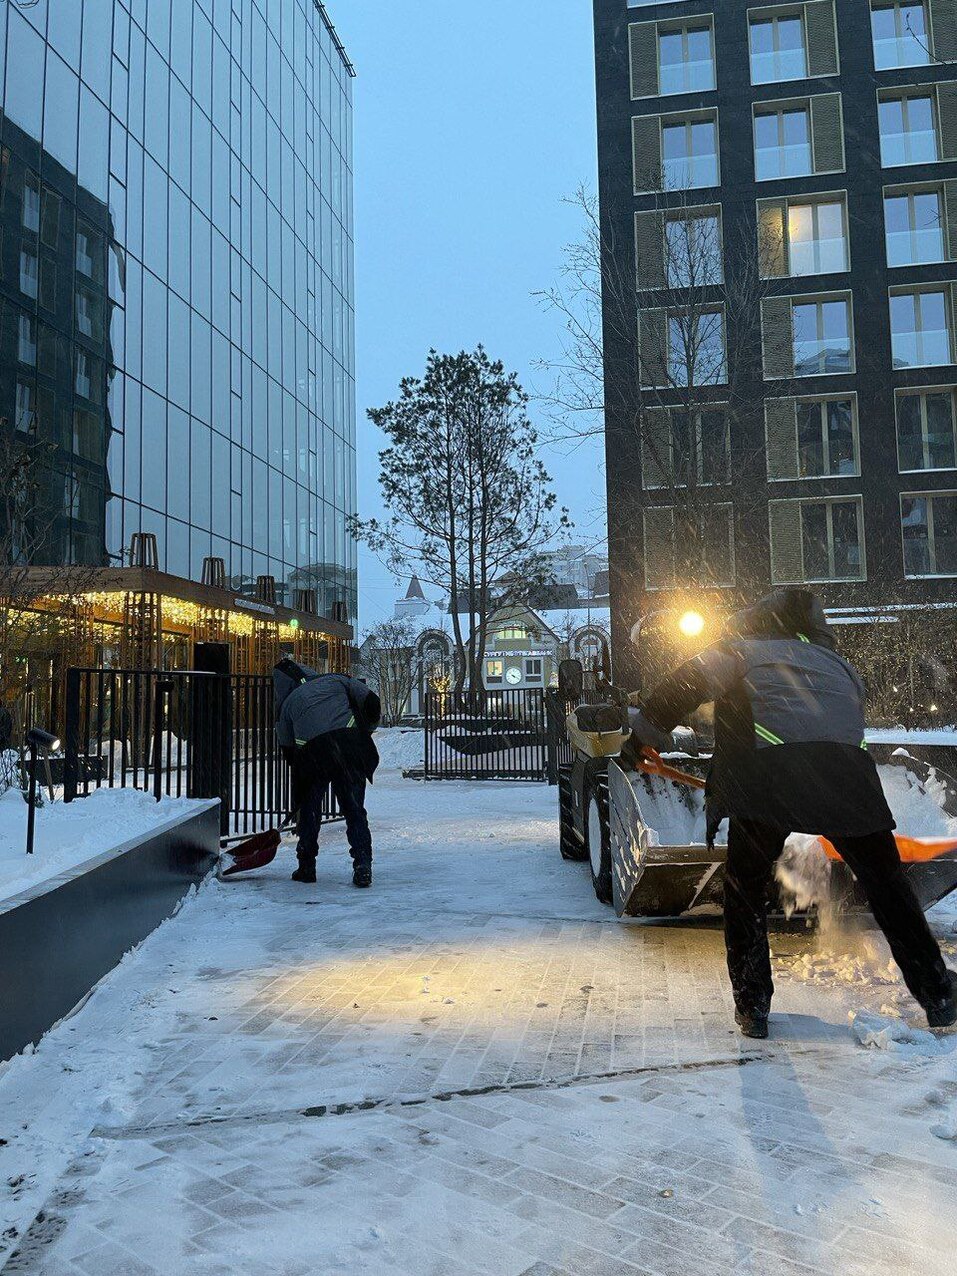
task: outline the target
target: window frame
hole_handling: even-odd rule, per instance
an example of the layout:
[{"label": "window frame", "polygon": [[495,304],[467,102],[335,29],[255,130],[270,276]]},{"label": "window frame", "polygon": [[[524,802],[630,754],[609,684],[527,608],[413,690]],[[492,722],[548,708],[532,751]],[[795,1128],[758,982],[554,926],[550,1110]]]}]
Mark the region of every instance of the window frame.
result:
[{"label": "window frame", "polygon": [[[718,108],[700,108],[682,112],[666,112],[658,116],[662,173],[662,193],[671,193],[689,190],[717,190],[721,184],[720,126]],[[709,123],[713,125],[715,142],[714,159],[716,167],[715,180],[702,183],[686,182],[673,186],[666,180],[668,160],[665,155],[665,129],[683,125],[686,137],[690,141],[690,129],[694,124]],[[696,159],[705,159],[691,155],[684,156],[681,162],[692,166]],[[639,191],[635,194],[651,193]]]},{"label": "window frame", "polygon": [[[797,195],[763,196],[756,200],[759,260],[762,252],[761,205],[766,204],[783,203],[785,212],[783,223],[783,243],[785,271],[783,275],[762,275],[762,279],[791,278],[795,279],[812,278],[818,275],[834,275],[850,273],[852,269],[847,190],[817,192]],[[793,207],[808,207],[812,208],[812,225],[817,226],[819,206],[835,204],[840,206],[845,263],[840,270],[823,269],[820,265],[820,236],[816,235],[810,242],[814,249],[815,267],[812,271],[796,273],[793,269],[789,213]]]},{"label": "window frame", "polygon": [[[662,20],[656,24],[655,40],[658,83],[658,97],[674,97],[692,93],[704,93],[715,92],[717,88],[717,68],[713,14],[701,14],[675,19]],[[685,86],[680,89],[663,89],[662,84],[661,36],[666,35],[681,34],[683,58],[680,64],[686,71],[692,66],[687,56],[689,31],[707,31],[709,42],[711,78],[712,82],[709,87]]]},{"label": "window frame", "polygon": [[[704,303],[697,309],[695,316],[687,316],[686,310],[680,307],[664,307],[665,329],[665,361],[667,386],[674,389],[701,388],[711,388],[728,384],[728,355],[727,322],[724,302],[716,302],[712,305]],[[722,347],[721,375],[719,379],[697,380],[689,377],[685,380],[679,380],[676,376],[674,370],[676,366],[672,358],[672,320],[680,320],[684,317],[700,319],[712,315],[719,315]]]},{"label": "window frame", "polygon": [[[877,93],[878,109],[878,131],[879,151],[882,169],[892,169],[923,166],[929,164],[943,162],[941,158],[941,137],[936,88],[934,82],[920,85],[895,86],[879,89]],[[903,114],[906,123],[909,112],[908,104],[912,99],[925,98],[930,102],[936,155],[934,159],[917,158],[906,158],[902,161],[890,163],[885,160],[883,143],[884,137],[880,125],[880,107],[882,103],[900,100],[903,104]],[[902,135],[905,139],[905,149],[910,152],[910,141],[912,134],[908,127]]]},{"label": "window frame", "polygon": [[[898,473],[905,474],[949,473],[957,470],[957,385],[943,383],[939,385],[896,387],[894,395],[895,430],[898,466]],[[951,466],[923,466],[916,469],[903,467],[901,455],[901,440],[899,404],[906,398],[918,398],[921,402],[920,412],[921,430],[921,446],[925,459],[929,454],[929,436],[927,426],[927,417],[926,396],[945,393],[950,395],[951,401],[951,422],[954,439],[955,464]]]},{"label": "window frame", "polygon": [[[949,579],[957,578],[957,568],[952,572],[941,572],[936,570],[936,548],[934,534],[934,498],[948,496],[957,500],[957,490],[947,489],[925,491],[903,492],[899,493],[899,515],[901,538],[903,577],[908,580]],[[934,570],[919,574],[908,572],[907,565],[906,542],[904,537],[903,504],[904,499],[924,499],[927,503],[928,551]]]},{"label": "window frame", "polygon": [[[949,261],[947,238],[946,196],[942,182],[921,183],[885,185],[882,189],[882,208],[884,223],[885,260],[889,270],[898,270],[916,266],[943,264]],[[907,198],[908,204],[908,233],[912,247],[921,228],[915,224],[915,196],[936,194],[938,201],[941,255],[931,259],[912,259],[907,262],[891,264],[888,246],[887,199]]]},{"label": "window frame", "polygon": [[[800,82],[814,77],[810,76],[807,28],[804,3],[771,7],[749,9],[747,13],[748,36],[749,72],[750,85],[755,86],[783,83]],[[777,46],[778,40],[778,22],[795,19],[799,21],[802,34],[802,47],[804,59],[804,73],[799,76],[788,75],[759,80],[755,79],[754,54],[752,39],[753,28],[759,24],[770,22],[773,28],[772,43]],[[771,52],[776,56],[781,50],[776,47]]]},{"label": "window frame", "polygon": [[[523,657],[523,677],[525,684],[534,686],[543,684],[544,680],[544,658],[540,656],[535,657]],[[538,666],[537,672],[530,669],[533,664]]]},{"label": "window frame", "polygon": [[[690,287],[716,287],[724,284],[724,243],[722,206],[718,204],[704,204],[671,209],[662,210],[664,273],[667,289],[674,290]],[[713,219],[717,224],[716,240],[719,276],[714,279],[705,279],[695,282],[689,279],[681,282],[672,282],[669,269],[671,258],[668,243],[668,227],[675,224],[700,222]]]},{"label": "window frame", "polygon": [[[498,658],[485,658],[484,679],[486,686],[498,686],[504,684],[505,664],[504,659]],[[497,667],[498,672],[492,673],[493,666]]]},{"label": "window frame", "polygon": [[[853,294],[849,292],[815,294],[793,294],[788,299],[791,304],[791,327],[792,351],[794,367],[793,379],[801,379],[807,377],[832,376],[848,376],[856,373],[856,357]],[[817,308],[817,340],[819,344],[823,342],[823,306],[828,302],[843,301],[846,306],[849,354],[849,368],[829,372],[825,369],[811,372],[798,371],[796,352],[796,336],[794,320],[794,311],[796,306],[814,304]]]},{"label": "window frame", "polygon": [[[828,403],[851,402],[851,426],[853,439],[854,469],[851,473],[845,474],[830,471],[813,474],[798,474],[796,479],[770,480],[780,482],[828,481],[838,479],[860,478],[861,474],[860,442],[858,412],[858,403],[856,391],[845,394],[832,394],[817,396],[796,396],[795,401],[795,430],[800,431],[796,413],[801,406],[812,404],[818,407],[821,434],[822,454],[829,462],[830,450],[826,410]],[[800,471],[800,435],[796,433],[796,454]]]},{"label": "window frame", "polygon": [[[930,16],[926,0],[869,0],[872,58],[875,72],[879,73],[915,67],[932,66],[935,60],[930,48],[931,30]],[[920,7],[924,15],[925,38],[928,42],[925,48],[926,59],[914,62],[897,62],[887,66],[878,66],[873,25],[873,15],[876,10],[893,10],[895,14],[895,38],[899,51],[901,38],[905,38],[902,31],[901,12],[902,1],[908,7]],[[914,42],[921,47],[919,39],[914,36]]]},{"label": "window frame", "polygon": [[[891,340],[891,363],[892,371],[899,372],[910,369],[948,367],[957,363],[957,336],[955,332],[953,308],[953,298],[950,281],[930,281],[920,284],[897,285],[888,289],[888,312]],[[896,296],[913,296],[917,298],[923,295],[942,292],[944,299],[944,310],[949,350],[949,359],[943,363],[936,362],[930,363],[918,361],[912,364],[905,364],[898,367],[894,364],[894,346],[893,309],[890,299]],[[918,303],[915,307],[915,331],[919,349],[922,344],[923,325],[921,321],[921,307]]]},{"label": "window frame", "polygon": [[[752,159],[755,183],[761,183],[792,180],[800,178],[817,176],[814,164],[814,141],[812,115],[810,97],[790,99],[777,99],[752,103]],[[800,173],[778,173],[766,176],[758,175],[757,122],[759,118],[776,117],[778,122],[778,141],[776,153],[780,154],[784,147],[784,116],[789,113],[803,112],[807,122],[807,140],[809,167]]]},{"label": "window frame", "polygon": [[[695,408],[693,412],[694,419],[695,488],[714,490],[731,485],[731,448],[729,406],[725,400]],[[704,454],[701,417],[708,412],[721,412],[725,422],[725,434],[726,478],[716,482],[706,480],[703,476],[703,464]],[[672,476],[672,482],[646,483],[642,475],[642,491],[652,492],[689,490],[688,483],[679,483],[675,474],[675,437],[673,413],[683,411],[679,404],[660,408],[668,412],[669,426],[668,469]]]}]

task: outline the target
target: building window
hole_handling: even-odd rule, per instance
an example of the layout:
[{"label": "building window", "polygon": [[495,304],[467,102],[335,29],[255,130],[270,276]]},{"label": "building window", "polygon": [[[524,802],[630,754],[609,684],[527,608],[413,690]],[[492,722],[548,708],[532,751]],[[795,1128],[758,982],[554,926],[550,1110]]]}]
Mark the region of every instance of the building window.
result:
[{"label": "building window", "polygon": [[949,318],[949,291],[944,285],[935,288],[919,289],[891,293],[890,305],[893,367],[898,368],[945,365],[952,362],[951,329]]},{"label": "building window", "polygon": [[798,376],[843,373],[852,371],[850,305],[846,298],[829,300],[793,301],[792,306],[794,373]]},{"label": "building window", "polygon": [[26,248],[22,248],[20,252],[19,286],[22,293],[32,299],[36,299],[38,295],[38,259],[36,253]]},{"label": "building window", "polygon": [[755,114],[754,122],[756,179],[760,181],[792,176],[806,175],[813,172],[809,107],[800,106]]},{"label": "building window", "polygon": [[884,200],[886,253],[889,267],[945,261],[944,240],[944,226],[942,193],[940,189],[885,192]]},{"label": "building window", "polygon": [[902,472],[957,468],[957,435],[955,431],[955,419],[954,388],[915,391],[897,391],[896,406],[899,467]]},{"label": "building window", "polygon": [[749,23],[751,79],[752,85],[806,78],[808,72],[805,34],[802,12],[777,16],[754,18]]},{"label": "building window", "polygon": [[822,400],[798,401],[796,408],[798,463],[799,478],[811,478],[849,476],[858,475],[859,469],[855,422],[854,401],[848,398]]},{"label": "building window", "polygon": [[504,676],[504,663],[501,659],[486,660],[486,685],[498,685],[502,684]]},{"label": "building window", "polygon": [[666,121],[662,127],[663,180],[665,189],[672,190],[715,186],[719,184],[717,121],[713,118],[695,118],[686,120]]},{"label": "building window", "polygon": [[29,315],[20,312],[18,316],[18,358],[21,363],[35,365],[37,358],[37,342],[36,321]]},{"label": "building window", "polygon": [[677,511],[669,507],[647,507],[643,512],[644,538],[644,570],[646,589],[653,590],[675,587],[678,573],[678,543],[681,547],[681,575],[693,574],[700,583],[712,587],[730,587],[734,585],[735,571],[733,529],[733,506],[724,503],[705,506],[697,512]]},{"label": "building window", "polygon": [[495,635],[497,641],[522,641],[527,640],[528,636],[527,630],[523,627],[515,626],[500,628]]},{"label": "building window", "polygon": [[24,180],[23,194],[22,223],[25,230],[38,234],[40,225],[40,186],[38,178],[33,173],[27,173]]},{"label": "building window", "polygon": [[957,575],[957,492],[928,494],[904,494],[901,498],[901,519],[905,573],[906,577],[949,576]]},{"label": "building window", "polygon": [[669,314],[667,330],[667,363],[669,384],[682,387],[724,384],[727,379],[725,344],[724,317],[722,310],[707,311],[697,310],[690,313]]},{"label": "building window", "polygon": [[705,210],[701,212],[668,214],[665,219],[665,250],[667,287],[672,288],[686,288],[719,284],[723,278],[722,243],[720,216],[718,211]]},{"label": "building window", "polygon": [[712,31],[709,25],[685,25],[672,29],[658,28],[659,92],[662,96],[696,91],[709,91],[715,89],[715,70]]},{"label": "building window", "polygon": [[806,582],[860,579],[861,555],[860,507],[857,501],[801,502],[802,547]]},{"label": "building window", "polygon": [[526,684],[535,684],[540,685],[543,680],[543,662],[541,658],[525,658],[524,663],[524,675]]},{"label": "building window", "polygon": [[766,276],[794,276],[845,272],[849,269],[846,209],[843,197],[836,200],[770,200],[759,203],[759,250],[762,274]]},{"label": "building window", "polygon": [[727,415],[721,408],[690,413],[677,409],[649,410],[642,434],[642,486],[647,490],[667,487],[685,489],[694,486],[712,486],[726,484],[730,481],[730,433]]},{"label": "building window", "polygon": [[871,21],[875,69],[879,70],[928,64],[930,59],[926,12],[922,0],[881,0],[872,4]]},{"label": "building window", "polygon": [[16,387],[16,429],[25,432],[30,432],[35,427],[36,393],[34,385],[18,381]]},{"label": "building window", "polygon": [[935,123],[934,99],[930,93],[895,93],[882,95],[879,105],[880,140],[882,166],[887,167],[933,162],[940,158]]},{"label": "building window", "polygon": [[733,524],[733,507],[729,504],[706,505],[699,511],[697,521],[701,576],[702,584],[716,588],[734,586],[735,574]]}]

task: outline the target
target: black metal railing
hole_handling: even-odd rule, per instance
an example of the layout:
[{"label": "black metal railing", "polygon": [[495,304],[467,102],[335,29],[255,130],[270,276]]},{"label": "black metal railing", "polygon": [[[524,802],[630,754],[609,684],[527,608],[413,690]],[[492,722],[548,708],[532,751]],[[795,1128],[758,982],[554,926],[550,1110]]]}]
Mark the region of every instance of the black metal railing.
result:
[{"label": "black metal railing", "polygon": [[[139,788],[157,797],[215,797],[220,799],[222,835],[250,833],[282,823],[291,811],[291,778],[275,740],[274,688],[271,677],[262,675],[227,675],[192,671],[122,670],[101,668],[71,669],[67,672],[62,784],[65,802],[71,801],[101,787]],[[324,802],[323,819],[339,818],[330,792]]]},{"label": "black metal railing", "polygon": [[546,779],[546,728],[542,688],[487,690],[481,696],[427,693],[424,706],[425,752],[424,774],[426,779],[520,779],[542,781]]}]

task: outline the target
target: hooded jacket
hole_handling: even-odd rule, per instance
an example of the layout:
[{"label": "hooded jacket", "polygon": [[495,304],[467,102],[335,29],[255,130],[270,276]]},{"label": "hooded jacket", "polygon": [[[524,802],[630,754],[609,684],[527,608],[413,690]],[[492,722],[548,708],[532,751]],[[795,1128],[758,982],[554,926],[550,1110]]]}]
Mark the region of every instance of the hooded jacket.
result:
[{"label": "hooded jacket", "polygon": [[662,681],[645,700],[637,733],[642,742],[665,748],[671,729],[703,703],[715,702],[715,749],[706,792],[709,842],[726,816],[766,823],[788,831],[835,836],[861,836],[895,827],[874,762],[866,752],[864,737],[864,688],[856,671],[833,650],[834,643],[819,601],[806,590],[781,590],[731,619],[728,637],[706,649]]},{"label": "hooded jacket", "polygon": [[379,722],[381,711],[379,697],[360,681],[338,673],[322,674],[287,657],[278,663],[273,671],[277,740],[294,769],[301,777],[304,763],[312,763],[312,769],[327,773],[334,767],[344,768],[372,780],[379,758],[371,735]]}]

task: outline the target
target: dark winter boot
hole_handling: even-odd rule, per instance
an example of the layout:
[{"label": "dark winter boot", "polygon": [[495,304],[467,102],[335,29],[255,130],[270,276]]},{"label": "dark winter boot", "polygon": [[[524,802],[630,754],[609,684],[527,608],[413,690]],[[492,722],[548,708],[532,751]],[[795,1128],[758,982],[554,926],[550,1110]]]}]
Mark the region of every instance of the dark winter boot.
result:
[{"label": "dark winter boot", "polygon": [[292,880],[297,882],[306,883],[315,883],[317,879],[316,874],[315,862],[304,862],[300,861],[299,865],[292,875]]},{"label": "dark winter boot", "polygon": [[745,1012],[735,1009],[735,1020],[739,1027],[743,1036],[755,1039],[765,1039],[769,1036],[768,1025],[768,1015],[755,1012]]},{"label": "dark winter boot", "polygon": [[939,1028],[948,1027],[957,1022],[957,972],[948,970],[951,987],[950,997],[930,1003],[926,1008],[926,1012],[928,1023],[931,1028]]},{"label": "dark winter boot", "polygon": [[371,864],[363,863],[354,864],[353,877],[353,885],[358,888],[367,888],[372,886],[372,869]]}]

